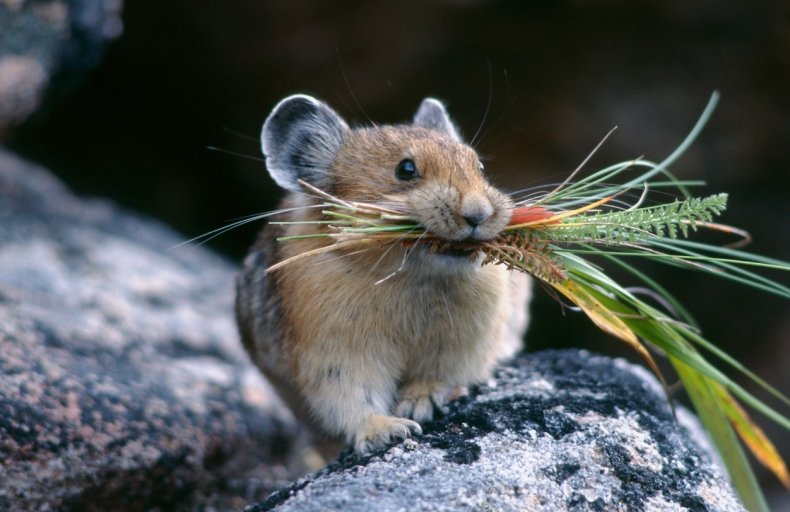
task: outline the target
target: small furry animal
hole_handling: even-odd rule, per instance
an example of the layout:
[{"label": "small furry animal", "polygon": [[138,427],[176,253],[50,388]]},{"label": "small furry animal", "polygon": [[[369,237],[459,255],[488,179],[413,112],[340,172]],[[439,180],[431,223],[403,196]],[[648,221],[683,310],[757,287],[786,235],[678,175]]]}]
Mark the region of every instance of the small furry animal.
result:
[{"label": "small furry animal", "polygon": [[[341,443],[350,443],[361,454],[421,431],[419,423],[433,418],[451,399],[463,395],[467,386],[488,379],[493,366],[521,349],[531,285],[526,275],[494,265],[481,266],[482,255],[456,249],[434,252],[417,245],[396,244],[361,253],[338,250],[297,260],[267,275],[267,267],[287,258],[330,243],[318,237],[280,243],[275,238],[316,232],[314,224],[266,225],[246,259],[237,281],[236,318],[245,348],[296,414],[318,434],[324,454],[335,454]],[[449,241],[493,239],[508,223],[513,207],[510,198],[488,183],[482,173],[483,167],[475,151],[462,142],[441,101],[426,97],[410,124],[351,128],[330,106],[307,95],[292,95],[277,104],[263,125],[261,140],[268,170],[274,181],[288,192],[278,219],[290,221],[318,220],[321,200],[305,192],[296,181],[301,179],[342,199],[405,207],[429,232]]]}]

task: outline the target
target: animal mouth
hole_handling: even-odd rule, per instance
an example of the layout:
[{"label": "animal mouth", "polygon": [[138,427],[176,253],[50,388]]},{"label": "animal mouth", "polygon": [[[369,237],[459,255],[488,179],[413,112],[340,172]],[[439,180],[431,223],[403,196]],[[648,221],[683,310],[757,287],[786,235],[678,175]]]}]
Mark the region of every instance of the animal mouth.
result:
[{"label": "animal mouth", "polygon": [[436,253],[437,254],[444,256],[456,258],[466,258],[470,259],[475,256],[479,249],[475,247],[454,245],[449,245],[442,248],[437,248]]},{"label": "animal mouth", "polygon": [[442,240],[435,240],[428,244],[428,250],[432,253],[450,258],[464,259],[474,260],[476,257],[481,247],[479,241],[473,240],[456,241]]},{"label": "animal mouth", "polygon": [[416,242],[410,241],[403,244],[408,246],[417,245],[423,250],[428,253],[444,257],[456,259],[467,259],[473,262],[481,248],[480,242],[475,240],[454,241],[439,239],[432,239],[432,240]]}]

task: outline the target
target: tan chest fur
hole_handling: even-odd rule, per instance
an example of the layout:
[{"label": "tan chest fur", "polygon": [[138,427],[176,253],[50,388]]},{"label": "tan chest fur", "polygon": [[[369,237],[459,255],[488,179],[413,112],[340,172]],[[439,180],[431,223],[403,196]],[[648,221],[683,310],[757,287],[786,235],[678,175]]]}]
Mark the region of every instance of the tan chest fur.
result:
[{"label": "tan chest fur", "polygon": [[[495,330],[499,311],[505,307],[510,295],[508,277],[504,269],[490,266],[459,275],[425,275],[421,272],[402,271],[383,281],[390,269],[386,267],[371,272],[369,267],[359,266],[352,256],[346,261],[335,253],[296,263],[281,279],[285,316],[295,321],[287,334],[292,369],[305,380],[309,380],[309,372],[299,371],[299,363],[305,352],[314,351],[322,357],[346,357],[348,352],[371,354],[371,358],[386,360],[398,374],[406,376],[411,369],[442,365],[442,359],[493,358],[497,356],[490,334]],[[471,368],[458,378],[466,382],[484,377]]]}]

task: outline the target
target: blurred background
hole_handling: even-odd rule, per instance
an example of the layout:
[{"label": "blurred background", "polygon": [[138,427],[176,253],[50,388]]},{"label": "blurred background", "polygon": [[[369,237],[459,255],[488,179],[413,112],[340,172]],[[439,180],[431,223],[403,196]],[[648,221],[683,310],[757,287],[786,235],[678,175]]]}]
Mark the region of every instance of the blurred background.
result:
[{"label": "blurred background", "polygon": [[[778,0],[755,3],[701,1],[506,1],[502,0],[372,1],[135,0],[123,6],[123,30],[92,71],[60,69],[42,110],[5,136],[5,144],[23,156],[46,165],[81,195],[106,197],[166,223],[189,239],[245,216],[275,208],[280,195],[260,161],[258,136],[263,120],[278,99],[299,91],[323,98],[352,123],[409,121],[423,96],[442,98],[467,137],[479,132],[476,145],[494,182],[510,190],[564,179],[615,124],[619,128],[587,165],[589,170],[642,155],[655,161],[667,155],[687,134],[715,89],[721,92],[720,106],[696,144],[673,168],[680,178],[707,180],[708,187],[699,193],[730,192],[731,200],[723,221],[749,230],[754,238],[750,251],[790,261],[790,4]],[[786,393],[790,390],[790,310],[783,300],[705,277],[659,268],[647,269],[695,313],[707,336]],[[538,294],[528,340],[530,349],[575,346],[630,358],[633,354],[599,332],[577,313],[565,312],[545,294]],[[248,225],[211,240],[206,245],[234,260],[240,260],[261,225]],[[790,454],[790,436],[759,418],[787,459]],[[769,494],[782,495],[775,480],[762,476]],[[786,283],[788,275],[772,275]]]}]

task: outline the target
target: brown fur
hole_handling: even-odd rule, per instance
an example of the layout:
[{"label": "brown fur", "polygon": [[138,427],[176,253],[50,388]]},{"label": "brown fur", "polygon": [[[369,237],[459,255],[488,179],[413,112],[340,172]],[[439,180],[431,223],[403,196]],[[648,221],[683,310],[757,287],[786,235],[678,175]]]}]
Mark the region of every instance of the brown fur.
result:
[{"label": "brown fur", "polygon": [[[417,421],[428,420],[464,387],[487,379],[493,366],[519,349],[526,324],[526,305],[529,295],[529,280],[520,273],[510,273],[500,266],[481,266],[479,256],[473,261],[396,244],[362,254],[345,254],[335,251],[295,261],[267,276],[266,266],[327,243],[326,239],[310,239],[277,244],[274,237],[315,232],[315,226],[291,225],[284,228],[267,225],[246,261],[238,282],[237,314],[243,341],[250,354],[299,415],[321,435],[353,444],[361,453],[420,430]],[[330,167],[334,180],[331,192],[342,199],[406,206],[431,232],[449,240],[494,238],[508,222],[512,205],[509,198],[488,184],[481,173],[478,157],[471,148],[435,131],[413,126],[386,126],[350,130]],[[414,160],[421,178],[409,181],[398,180],[394,171],[404,157]],[[284,207],[311,205],[316,199],[293,192],[285,199]],[[300,209],[284,215],[289,221],[320,217],[320,209]],[[463,217],[476,214],[485,220],[473,229]]]}]

